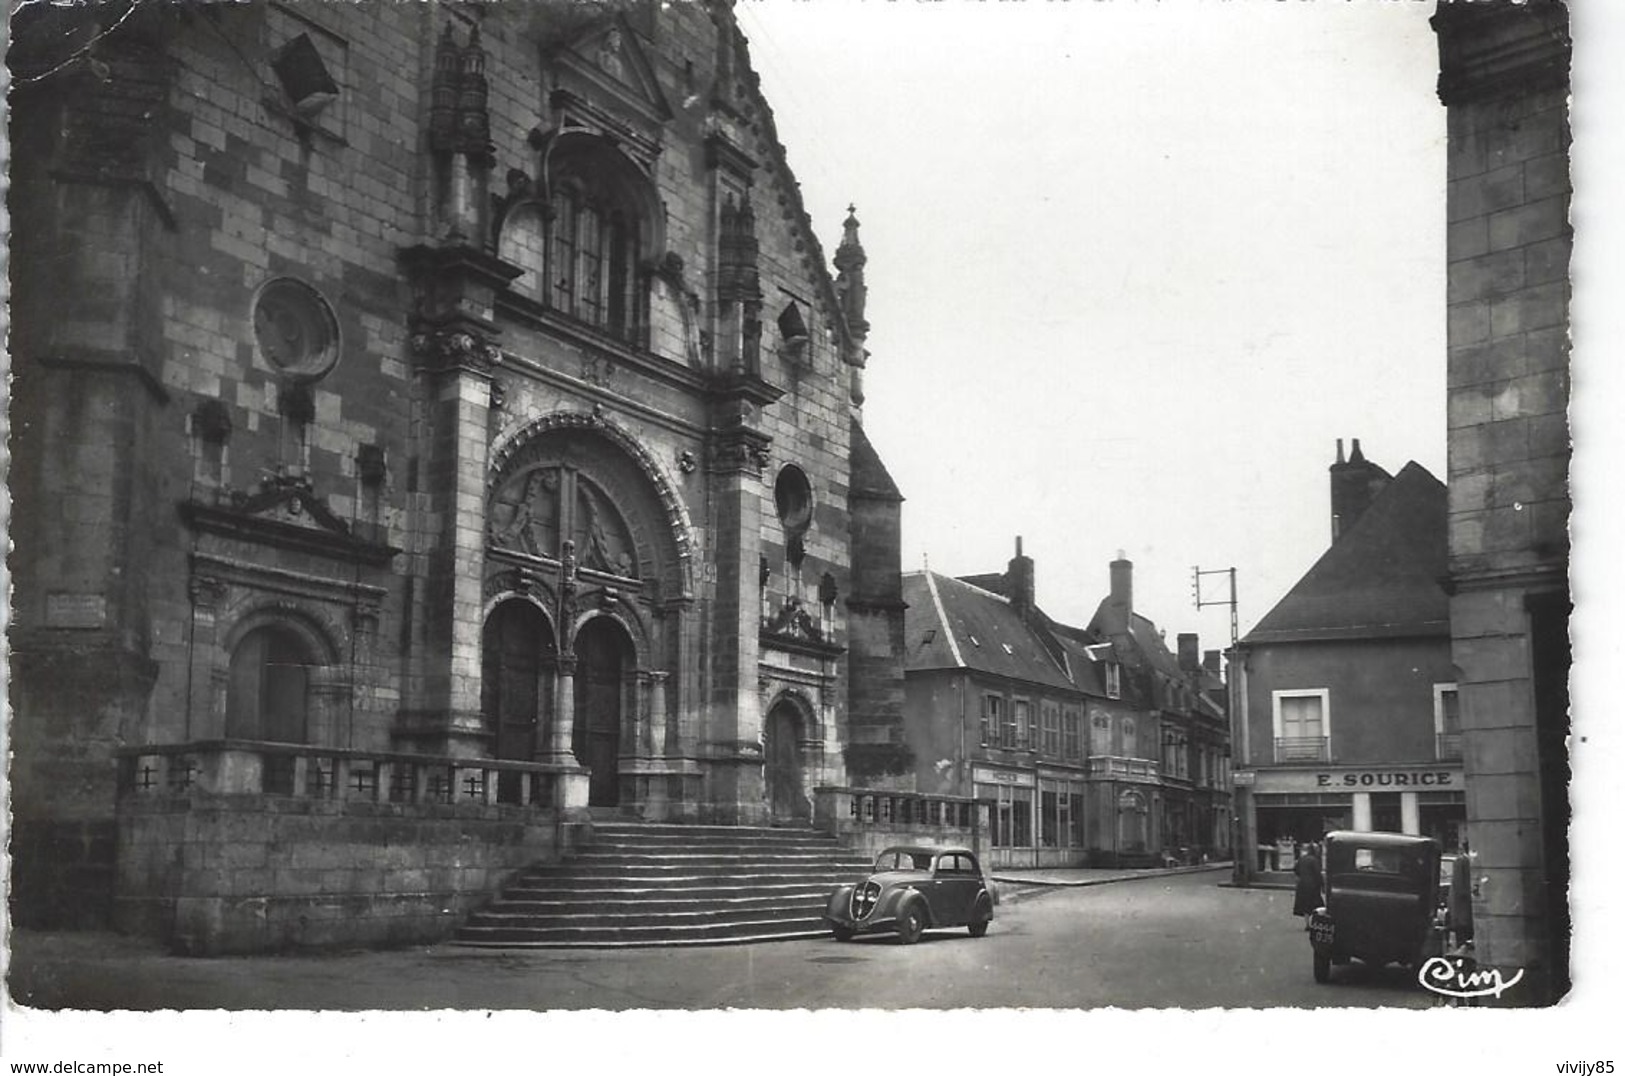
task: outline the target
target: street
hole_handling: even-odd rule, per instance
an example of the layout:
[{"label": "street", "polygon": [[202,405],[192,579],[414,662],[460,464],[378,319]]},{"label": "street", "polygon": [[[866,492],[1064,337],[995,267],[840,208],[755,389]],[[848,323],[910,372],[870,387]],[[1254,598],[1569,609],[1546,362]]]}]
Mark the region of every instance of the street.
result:
[{"label": "street", "polygon": [[449,947],[335,955],[205,959],[172,957],[132,938],[14,934],[10,986],[14,1003],[33,1007],[79,1009],[519,1010],[981,1008],[1431,1007],[1435,1001],[1401,968],[1337,967],[1331,985],[1312,982],[1309,949],[1300,921],[1290,915],[1291,892],[1221,888],[1222,873],[1206,872],[1050,891],[1003,904],[987,938],[971,939],[961,930],[928,935],[911,948],[885,936],[842,944],[825,938],[738,946],[587,951],[462,949]]}]

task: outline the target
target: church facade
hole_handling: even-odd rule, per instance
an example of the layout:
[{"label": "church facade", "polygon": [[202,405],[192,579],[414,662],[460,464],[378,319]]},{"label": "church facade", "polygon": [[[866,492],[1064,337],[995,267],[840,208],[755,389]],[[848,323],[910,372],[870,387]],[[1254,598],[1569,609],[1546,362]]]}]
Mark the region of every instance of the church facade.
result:
[{"label": "church facade", "polygon": [[[194,767],[224,788],[329,787],[378,801],[459,794],[457,760],[498,760],[464,791],[493,811],[539,805],[531,776],[546,772],[550,811],[736,823],[811,823],[814,788],[899,782],[909,765],[902,732],[900,495],[862,431],[866,258],[851,214],[829,268],[728,4],[255,5],[29,10],[14,23],[13,172],[13,803],[14,909],[21,924],[102,922],[130,848],[118,818],[129,785],[153,780],[136,749],[166,750],[168,788],[190,794]],[[320,745],[335,760],[281,763],[264,745]],[[447,761],[443,778],[409,766],[419,756]]]}]

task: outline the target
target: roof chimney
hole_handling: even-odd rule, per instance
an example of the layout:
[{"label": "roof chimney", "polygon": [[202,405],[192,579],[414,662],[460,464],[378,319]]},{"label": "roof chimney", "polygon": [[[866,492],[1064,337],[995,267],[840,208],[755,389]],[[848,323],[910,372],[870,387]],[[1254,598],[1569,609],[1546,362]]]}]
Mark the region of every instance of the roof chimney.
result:
[{"label": "roof chimney", "polygon": [[1201,668],[1199,637],[1196,633],[1178,633],[1177,638],[1177,650],[1179,666],[1184,671],[1188,673],[1195,673]]},{"label": "roof chimney", "polygon": [[1012,606],[1016,611],[1024,616],[1033,610],[1035,603],[1034,561],[1023,554],[1022,537],[1016,536],[1015,555],[1008,563],[1006,578],[1006,591]]},{"label": "roof chimney", "polygon": [[1117,559],[1110,563],[1110,602],[1119,609],[1126,625],[1133,611],[1132,562],[1126,559],[1123,551],[1119,550]]},{"label": "roof chimney", "polygon": [[1383,468],[1365,459],[1358,438],[1354,438],[1347,461],[1344,457],[1342,439],[1337,440],[1337,458],[1330,470],[1332,541],[1336,541],[1350,529],[1390,481],[1391,477]]},{"label": "roof chimney", "polygon": [[1202,667],[1208,672],[1217,677],[1221,676],[1221,659],[1222,655],[1220,650],[1215,649],[1203,651]]}]

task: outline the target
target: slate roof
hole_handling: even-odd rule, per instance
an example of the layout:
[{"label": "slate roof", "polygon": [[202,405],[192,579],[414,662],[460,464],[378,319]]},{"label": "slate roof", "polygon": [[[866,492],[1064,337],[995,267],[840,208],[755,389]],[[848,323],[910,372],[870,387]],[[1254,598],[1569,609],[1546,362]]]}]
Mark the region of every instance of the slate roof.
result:
[{"label": "slate roof", "polygon": [[1447,488],[1422,466],[1410,461],[1371,504],[1241,642],[1246,644],[1449,634],[1449,602],[1440,582],[1447,573]]},{"label": "slate roof", "polygon": [[960,668],[1065,690],[1078,690],[1059,661],[1051,654],[1038,634],[1020,616],[1005,597],[969,583],[927,570],[903,575],[903,597],[907,607],[905,614],[905,669],[912,670]]}]

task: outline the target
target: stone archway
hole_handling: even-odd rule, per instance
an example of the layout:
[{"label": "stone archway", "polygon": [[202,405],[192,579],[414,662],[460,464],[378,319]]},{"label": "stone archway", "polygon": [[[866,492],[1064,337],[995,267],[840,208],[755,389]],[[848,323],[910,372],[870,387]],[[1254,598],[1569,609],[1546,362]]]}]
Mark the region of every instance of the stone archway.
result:
[{"label": "stone archway", "polygon": [[[481,710],[493,740],[492,753],[495,758],[528,761],[534,759],[548,742],[557,665],[555,634],[549,618],[534,602],[519,598],[508,598],[497,604],[487,617],[482,635]],[[504,773],[498,779],[499,802],[519,802],[519,775]]]},{"label": "stone archway", "polygon": [[774,824],[805,824],[811,822],[812,810],[806,780],[807,762],[804,744],[807,738],[808,717],[789,696],[781,696],[768,712],[764,724],[763,746],[764,768],[764,791],[770,821]]}]

